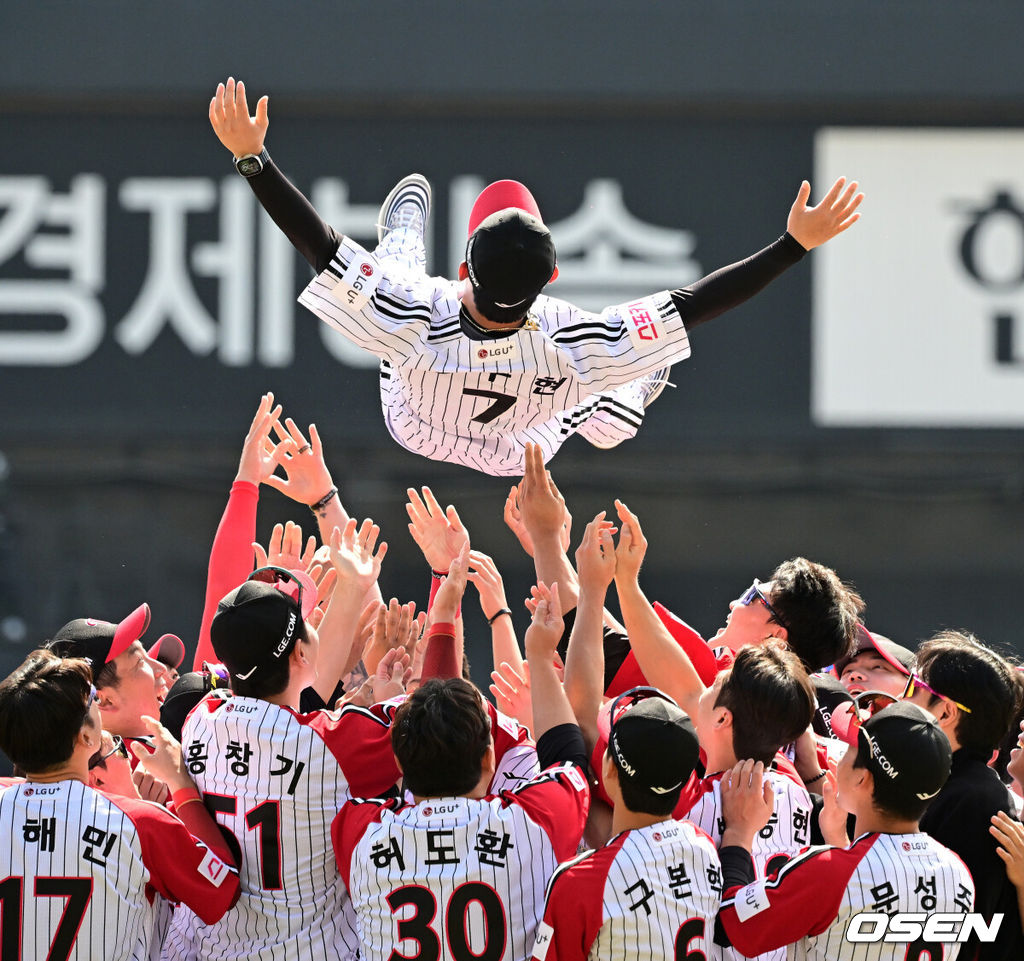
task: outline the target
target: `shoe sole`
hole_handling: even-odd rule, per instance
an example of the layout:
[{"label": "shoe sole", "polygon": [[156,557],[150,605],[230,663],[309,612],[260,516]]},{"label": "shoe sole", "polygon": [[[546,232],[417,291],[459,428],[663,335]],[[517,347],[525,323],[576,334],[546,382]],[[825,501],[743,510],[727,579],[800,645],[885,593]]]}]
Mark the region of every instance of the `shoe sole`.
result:
[{"label": "shoe sole", "polygon": [[387,234],[389,229],[387,225],[388,216],[393,206],[397,206],[399,198],[405,190],[414,185],[420,189],[411,191],[408,200],[422,205],[422,193],[426,193],[426,206],[423,212],[424,228],[430,215],[432,193],[430,183],[422,174],[412,174],[399,181],[389,193],[382,204],[378,216],[377,230],[378,234],[378,242],[382,242]]}]

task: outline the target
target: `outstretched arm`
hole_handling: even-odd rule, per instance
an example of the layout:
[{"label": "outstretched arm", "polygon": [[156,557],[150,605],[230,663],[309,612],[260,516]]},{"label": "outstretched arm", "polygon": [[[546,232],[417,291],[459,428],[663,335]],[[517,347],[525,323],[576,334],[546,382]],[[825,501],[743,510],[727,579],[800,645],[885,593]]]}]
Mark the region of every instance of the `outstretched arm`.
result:
[{"label": "outstretched arm", "polygon": [[[272,161],[268,161],[260,173],[248,179],[251,188],[266,211],[317,273],[324,271],[337,250],[341,239],[333,228],[322,219],[302,193],[288,180]],[[236,158],[249,155],[259,155],[263,148],[269,123],[268,110],[269,99],[265,94],[257,103],[255,116],[250,116],[243,82],[228,78],[227,84],[220,83],[209,107],[210,122],[219,140]]]},{"label": "outstretched arm", "polygon": [[807,205],[811,188],[807,180],[802,183],[789,214],[786,234],[769,246],[748,258],[717,270],[688,287],[671,291],[671,297],[688,330],[712,319],[751,298],[804,256],[806,252],[826,242],[852,226],[860,218],[857,209],[863,199],[856,182],[846,183],[845,178],[839,178],[819,204],[813,207]]}]

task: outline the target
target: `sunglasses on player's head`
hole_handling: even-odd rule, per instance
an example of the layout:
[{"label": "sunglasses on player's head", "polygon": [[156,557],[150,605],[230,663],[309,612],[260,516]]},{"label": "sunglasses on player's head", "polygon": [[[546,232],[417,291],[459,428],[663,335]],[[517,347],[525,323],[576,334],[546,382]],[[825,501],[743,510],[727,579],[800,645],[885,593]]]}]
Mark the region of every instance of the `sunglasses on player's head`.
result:
[{"label": "sunglasses on player's head", "polygon": [[292,571],[278,566],[267,566],[253,571],[246,580],[255,581],[271,584],[287,596],[295,600],[300,610],[302,610],[303,585]]},{"label": "sunglasses on player's head", "polygon": [[788,629],[786,622],[777,612],[771,604],[761,587],[761,583],[756,577],[751,585],[739,598],[737,602],[744,606],[749,606],[755,599],[759,599],[777,623]]},{"label": "sunglasses on player's head", "polygon": [[962,703],[940,693],[930,686],[921,678],[919,674],[912,673],[908,679],[902,698],[907,699],[911,698],[917,688],[924,689],[936,697],[942,700],[953,704],[966,713],[972,713],[971,709]]}]

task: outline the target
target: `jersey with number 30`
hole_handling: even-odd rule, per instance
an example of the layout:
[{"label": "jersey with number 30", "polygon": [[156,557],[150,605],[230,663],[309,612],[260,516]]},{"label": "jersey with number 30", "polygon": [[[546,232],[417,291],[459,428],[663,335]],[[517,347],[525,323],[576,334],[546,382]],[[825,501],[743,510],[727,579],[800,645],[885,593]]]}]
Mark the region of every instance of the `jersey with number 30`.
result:
[{"label": "jersey with number 30", "polygon": [[596,314],[542,294],[534,302],[524,328],[498,339],[473,340],[461,332],[459,282],[423,274],[377,258],[349,238],[343,238],[329,267],[312,280],[300,296],[300,302],[352,342],[381,358],[381,399],[389,431],[402,447],[429,458],[460,464],[493,475],[523,475],[526,442],[539,444],[546,462],[575,430],[599,409],[639,424],[638,413],[601,394],[690,356],[686,327],[667,290]]},{"label": "jersey with number 30", "polygon": [[205,698],[189,716],[183,728],[182,745],[187,766],[207,805],[239,855],[241,894],[237,905],[217,924],[205,925],[192,912],[176,910],[164,949],[164,959],[272,961],[318,961],[353,958],[358,948],[351,908],[332,856],[330,830],[338,810],[352,795],[376,796],[394,787],[399,776],[390,744],[389,719],[384,709],[345,708],[340,712],[317,711],[304,715],[259,699],[237,697],[227,700]]},{"label": "jersey with number 30", "polygon": [[332,831],[338,866],[353,899],[364,960],[371,961],[400,957],[434,961],[522,961],[529,956],[541,915],[545,886],[560,861],[570,858],[578,848],[589,806],[589,786],[579,767],[570,764],[550,768],[517,789],[479,799],[461,797],[433,798],[411,805],[398,801],[352,801],[339,812]]}]

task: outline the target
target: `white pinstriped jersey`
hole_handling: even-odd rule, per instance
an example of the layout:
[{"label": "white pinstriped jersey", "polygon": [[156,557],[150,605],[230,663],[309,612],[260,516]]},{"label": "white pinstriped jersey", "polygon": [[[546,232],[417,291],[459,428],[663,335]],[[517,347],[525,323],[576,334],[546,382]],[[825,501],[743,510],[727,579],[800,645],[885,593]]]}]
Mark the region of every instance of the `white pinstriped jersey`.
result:
[{"label": "white pinstriped jersey", "polygon": [[513,790],[478,800],[464,797],[432,798],[413,805],[397,801],[352,801],[341,810],[332,830],[338,864],[355,906],[363,959],[381,961],[397,956],[449,961],[521,961],[529,956],[542,910],[545,886],[560,861],[576,853],[589,806],[589,790],[584,774],[572,764],[547,769],[535,779]]},{"label": "white pinstriped jersey", "polygon": [[960,944],[926,945],[885,942],[849,943],[847,933],[851,918],[863,912],[891,914],[905,912],[930,915],[937,913],[963,914],[974,910],[974,883],[966,866],[954,853],[926,834],[863,834],[848,849],[817,846],[786,863],[773,878],[728,891],[722,905],[721,918],[731,942],[746,956],[787,944],[788,958],[814,961],[902,961],[906,958],[953,961],[960,952]]},{"label": "white pinstriped jersey", "polygon": [[618,961],[629,958],[674,961],[678,958],[704,956],[713,940],[714,924],[722,892],[721,867],[716,847],[709,837],[688,821],[664,820],[648,827],[626,831],[612,838],[604,847],[587,853],[560,867],[549,885],[543,919],[533,951],[534,961]]},{"label": "white pinstriped jersey", "polygon": [[[772,784],[774,792],[774,806],[770,821],[754,838],[752,854],[757,878],[763,878],[777,870],[785,860],[796,855],[810,845],[810,820],[812,805],[806,788],[789,777],[773,769],[765,771],[765,778]],[[704,781],[705,789],[686,816],[711,837],[716,845],[720,844],[723,830],[720,774]],[[711,944],[707,958],[739,961],[741,955],[731,949]],[[780,950],[757,955],[763,961],[781,961],[786,951]]]},{"label": "white pinstriped jersey", "polygon": [[160,897],[183,901],[213,920],[226,910],[237,887],[233,871],[188,832],[184,825],[164,808],[139,799],[104,795],[74,779],[47,784],[30,782],[15,785],[0,793],[0,928],[0,956],[4,959],[37,958],[118,961],[148,961]]},{"label": "white pinstriped jersey", "polygon": [[[570,435],[597,413],[623,420],[630,436],[642,420],[642,400],[627,404],[607,392],[690,356],[686,328],[667,291],[594,314],[552,297],[538,296],[524,328],[501,339],[473,340],[461,333],[459,282],[433,277],[390,258],[379,258],[344,237],[329,267],[311,281],[298,300],[346,338],[381,358],[381,400],[389,432],[401,446],[429,458],[447,461],[495,475],[522,475],[526,442],[538,443],[547,461]],[[363,285],[364,294],[353,293],[352,282]]]},{"label": "white pinstriped jersey", "polygon": [[217,924],[205,925],[189,911],[176,910],[165,945],[164,959],[224,959],[312,961],[354,957],[357,946],[351,909],[332,854],[329,829],[339,809],[353,794],[376,796],[395,786],[398,774],[390,744],[388,714],[355,707],[301,714],[259,699],[237,697],[227,700],[208,698],[201,702],[185,722],[181,741],[191,775],[218,823],[229,831],[240,851],[241,894],[237,905]]}]

